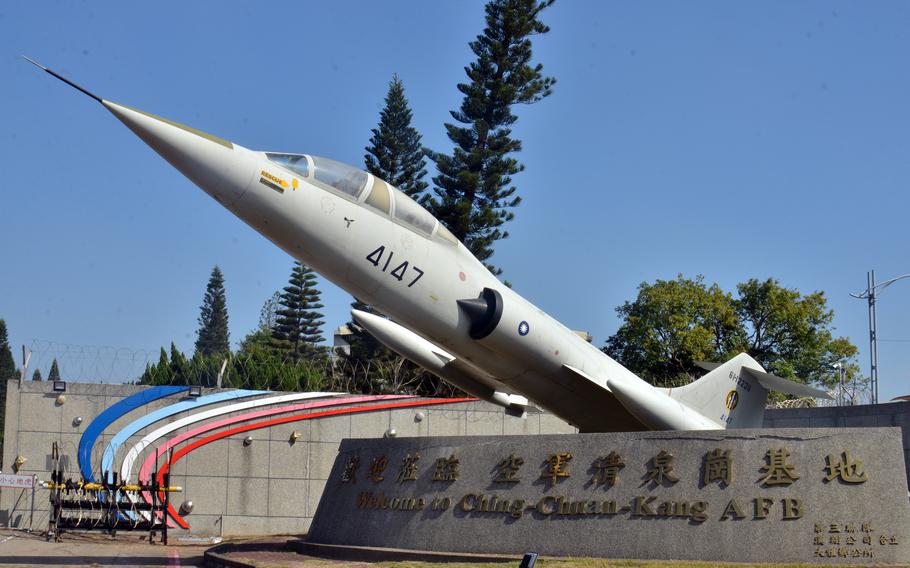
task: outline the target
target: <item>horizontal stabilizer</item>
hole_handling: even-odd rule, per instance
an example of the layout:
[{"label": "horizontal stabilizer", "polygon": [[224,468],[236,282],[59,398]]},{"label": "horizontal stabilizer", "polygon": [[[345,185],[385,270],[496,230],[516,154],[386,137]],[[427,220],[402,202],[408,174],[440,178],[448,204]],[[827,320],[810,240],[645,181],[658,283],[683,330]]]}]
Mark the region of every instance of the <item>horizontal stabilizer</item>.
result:
[{"label": "horizontal stabilizer", "polygon": [[748,374],[762,386],[766,389],[792,395],[819,398],[832,399],[831,395],[824,391],[810,387],[807,385],[799,383],[758,370],[743,366],[742,371]]},{"label": "horizontal stabilizer", "polygon": [[697,361],[693,363],[698,367],[704,370],[708,371],[712,371],[722,365],[723,363],[704,361]]}]

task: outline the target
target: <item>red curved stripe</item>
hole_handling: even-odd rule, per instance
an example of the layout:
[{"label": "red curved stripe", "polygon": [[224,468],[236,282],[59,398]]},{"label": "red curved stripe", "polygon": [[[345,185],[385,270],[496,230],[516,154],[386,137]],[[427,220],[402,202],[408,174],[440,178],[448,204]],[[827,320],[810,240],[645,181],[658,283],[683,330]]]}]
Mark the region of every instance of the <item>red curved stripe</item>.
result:
[{"label": "red curved stripe", "polygon": [[[232,435],[286,423],[331,416],[364,412],[421,406],[425,406],[476,401],[476,398],[454,398],[446,399],[425,401],[413,401],[354,407],[287,416],[264,421],[251,423],[208,436],[190,444],[176,452],[170,460],[165,462],[158,472],[158,484],[164,484],[163,478],[171,466],[188,453],[200,447]],[[178,513],[172,504],[168,504],[168,513],[182,528],[188,529],[189,525]],[[163,500],[164,496],[161,491],[158,496]]]},{"label": "red curved stripe", "polygon": [[[197,437],[205,433],[238,423],[252,421],[253,419],[294,412],[347,404],[370,403],[386,400],[397,400],[405,398],[417,398],[409,395],[357,395],[344,397],[335,397],[294,404],[286,406],[267,408],[244,414],[208,423],[173,437],[148,455],[140,470],[139,477],[140,483],[146,483],[150,478],[151,470],[156,460],[166,455],[167,450],[190,438]],[[145,502],[151,504],[152,500],[150,491],[144,491],[140,494]],[[175,526],[168,520],[168,527]],[[164,517],[163,513],[159,512],[158,517]]]}]

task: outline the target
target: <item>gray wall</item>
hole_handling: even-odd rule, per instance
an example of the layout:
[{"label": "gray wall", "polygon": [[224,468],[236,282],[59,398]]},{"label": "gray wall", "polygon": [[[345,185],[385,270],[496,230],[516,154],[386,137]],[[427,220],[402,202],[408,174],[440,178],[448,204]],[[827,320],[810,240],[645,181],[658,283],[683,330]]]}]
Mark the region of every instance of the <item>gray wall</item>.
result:
[{"label": "gray wall", "polygon": [[[250,432],[255,442],[249,446],[243,446],[244,434],[220,440],[188,454],[176,467],[171,483],[185,487],[185,492],[174,497],[177,504],[188,498],[194,502],[195,511],[187,517],[192,534],[242,535],[296,533],[307,531],[342,438],[379,437],[393,427],[399,436],[502,435],[575,433],[575,429],[549,414],[530,414],[524,418],[507,417],[500,408],[480,401],[441,406],[392,410],[340,416],[287,424]],[[80,436],[96,415],[119,400],[146,387],[67,383],[66,402],[59,406],[48,382],[10,381],[8,388],[3,464],[9,473],[18,454],[28,459],[20,472],[36,474],[43,480],[48,479],[51,466],[50,447],[54,440],[61,444],[69,477],[80,478],[76,456]],[[765,417],[766,427],[840,427],[895,426],[902,427],[905,463],[910,463],[910,401],[871,406],[768,410]],[[0,491],[0,526],[28,527],[31,492],[3,487]],[[94,449],[93,464],[100,464],[101,454],[115,433],[138,417],[175,402],[175,396],[139,408],[116,422],[100,438]],[[40,489],[36,493],[34,528],[41,530],[47,527],[48,492]],[[127,442],[130,447],[149,431],[143,430]],[[292,445],[289,440],[292,431],[298,431],[302,436]],[[76,416],[84,418],[78,426],[72,422]]]},{"label": "gray wall", "polygon": [[910,482],[910,400],[871,405],[813,408],[783,409],[768,409],[765,413],[763,426],[771,428],[816,428],[839,427],[849,428],[894,426],[902,428],[904,459],[909,484]]},{"label": "gray wall", "polygon": [[[176,465],[171,482],[186,489],[174,498],[177,504],[188,498],[194,502],[194,512],[186,517],[192,528],[186,532],[175,528],[175,533],[241,535],[300,533],[308,529],[342,438],[381,437],[392,427],[399,436],[512,435],[576,432],[570,425],[548,414],[530,414],[523,418],[507,417],[501,408],[480,401],[337,416],[280,425],[219,440],[188,454]],[[7,473],[18,455],[28,458],[20,473],[35,473],[42,481],[50,478],[52,442],[58,441],[67,460],[67,477],[80,478],[76,454],[81,434],[98,414],[117,401],[146,387],[67,383],[66,402],[58,406],[49,382],[9,381],[3,463]],[[29,527],[31,492],[0,487],[0,526]],[[174,402],[180,397],[169,397],[133,411],[107,429],[94,448],[93,463],[98,469],[103,451],[117,431],[140,416]],[[48,518],[48,491],[36,490],[34,528],[45,530]],[[128,440],[127,448],[162,423],[157,423]],[[294,444],[288,441],[293,430],[302,434]],[[247,434],[255,440],[249,447],[242,444]],[[134,476],[146,455],[141,455],[134,469]],[[122,448],[115,461],[118,465],[126,450]],[[84,418],[79,426],[72,423],[76,416]],[[187,416],[179,413],[171,421]]]}]

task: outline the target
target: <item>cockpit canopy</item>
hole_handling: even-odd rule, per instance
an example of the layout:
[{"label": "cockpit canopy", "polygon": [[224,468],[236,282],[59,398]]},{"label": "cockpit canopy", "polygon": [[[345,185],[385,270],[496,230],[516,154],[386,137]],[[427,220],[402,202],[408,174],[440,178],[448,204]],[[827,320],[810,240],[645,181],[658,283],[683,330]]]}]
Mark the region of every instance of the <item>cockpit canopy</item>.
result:
[{"label": "cockpit canopy", "polygon": [[396,188],[368,173],[343,163],[326,158],[300,154],[266,153],[267,158],[273,163],[322,188],[347,198],[387,216],[408,228],[426,236],[436,236],[452,244],[458,244],[457,240],[437,219],[411,198]]}]

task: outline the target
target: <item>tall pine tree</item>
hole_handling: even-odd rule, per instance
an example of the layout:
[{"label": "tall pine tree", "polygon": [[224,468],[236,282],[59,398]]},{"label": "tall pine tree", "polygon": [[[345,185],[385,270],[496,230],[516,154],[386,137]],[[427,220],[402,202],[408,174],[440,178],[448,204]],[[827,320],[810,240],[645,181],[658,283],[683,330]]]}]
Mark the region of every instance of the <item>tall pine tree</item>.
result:
[{"label": "tall pine tree", "polygon": [[[552,4],[553,0],[491,0],[486,6],[486,29],[469,45],[477,58],[465,69],[470,82],[457,85],[464,96],[460,109],[450,113],[459,125],[445,123],[449,138],[455,146],[452,155],[434,152],[428,154],[437,166],[438,175],[433,178],[435,197],[428,197],[423,203],[483,262],[492,256],[494,242],[509,235],[501,226],[514,218],[513,208],[521,202],[511,178],[525,167],[510,155],[521,150],[521,141],[511,138],[511,127],[518,119],[512,112],[512,105],[536,103],[551,94],[556,79],[542,75],[542,64],[532,65],[531,37],[550,30],[538,19],[541,12]],[[486,264],[497,275],[502,270]]]},{"label": "tall pine tree", "polygon": [[209,280],[198,320],[199,326],[195,350],[205,357],[215,354],[229,353],[228,315],[226,305],[226,300],[223,275],[217,264],[213,269]]},{"label": "tall pine tree", "polygon": [[296,360],[304,356],[312,356],[318,353],[317,344],[325,339],[321,335],[321,328],[324,324],[323,316],[318,310],[324,307],[320,302],[320,293],[317,287],[317,276],[310,268],[298,261],[294,264],[288,285],[284,287],[280,296],[275,325],[272,331],[273,345],[292,359]]},{"label": "tall pine tree", "polygon": [[372,129],[372,136],[364,157],[366,168],[373,175],[390,183],[414,199],[420,198],[428,184],[422,180],[426,175],[424,153],[421,144],[422,137],[411,124],[412,112],[404,93],[404,83],[395,74],[390,82],[384,108],[380,114],[380,122],[377,128]]},{"label": "tall pine tree", "polygon": [[[413,115],[404,92],[404,84],[396,74],[391,79],[378,126],[371,130],[372,135],[364,157],[366,169],[375,176],[390,183],[409,196],[417,200],[421,198],[428,185],[423,179],[427,173],[420,133],[411,125]],[[349,340],[351,347],[351,356],[363,360],[379,358],[388,358],[392,355],[371,335],[352,322],[348,323],[353,333]],[[351,305],[354,309],[374,313],[372,307],[355,298]]]},{"label": "tall pine tree", "polygon": [[35,370],[32,376],[32,381],[42,381],[43,379],[40,369],[35,369]]}]

